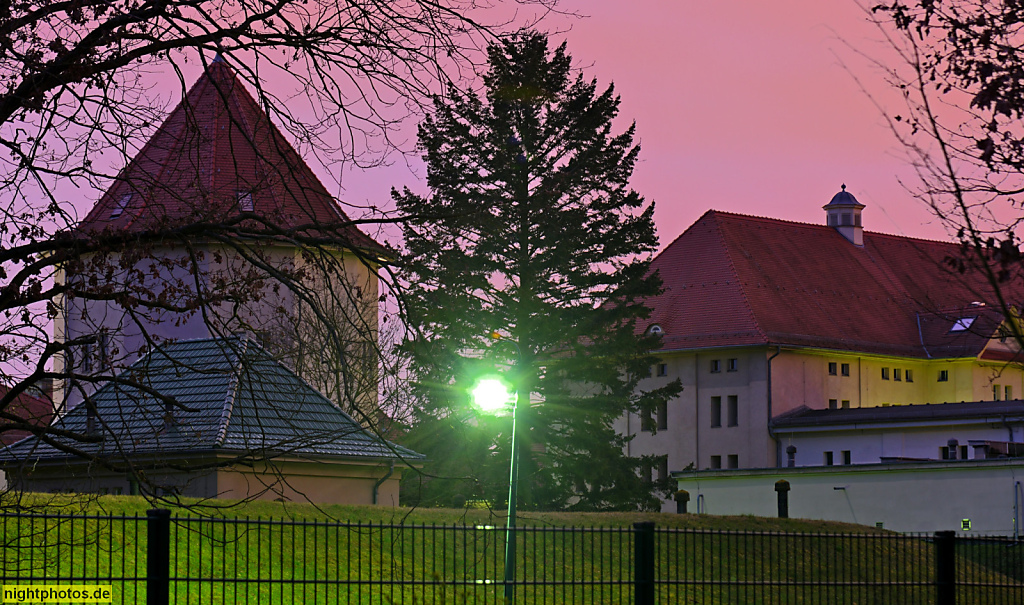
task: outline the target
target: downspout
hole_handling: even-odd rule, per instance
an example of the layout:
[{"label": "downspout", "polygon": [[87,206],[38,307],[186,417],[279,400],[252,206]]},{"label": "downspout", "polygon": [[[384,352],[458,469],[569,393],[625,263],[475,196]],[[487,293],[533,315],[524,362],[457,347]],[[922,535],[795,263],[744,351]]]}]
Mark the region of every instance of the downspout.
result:
[{"label": "downspout", "polygon": [[700,470],[699,447],[699,436],[702,429],[699,420],[700,394],[699,383],[700,368],[699,361],[699,353],[695,353],[694,360],[694,381],[695,403],[695,436],[694,440],[695,444],[695,450],[694,471]]},{"label": "downspout", "polygon": [[387,473],[376,482],[373,487],[372,494],[372,504],[377,505],[378,503],[379,487],[393,474],[395,466],[393,458],[390,463],[390,467]]},{"label": "downspout", "polygon": [[1021,481],[1016,481],[1014,485],[1014,539],[1019,541],[1020,531],[1020,522],[1019,495],[1021,491]]},{"label": "downspout", "polygon": [[780,444],[776,436],[773,425],[772,379],[771,366],[771,361],[781,353],[781,346],[777,346],[776,352],[767,359],[767,370],[766,374],[767,390],[767,426],[769,435],[775,446],[776,460],[776,468],[781,467],[781,453]]},{"label": "downspout", "polygon": [[1004,413],[1001,417],[1002,422],[1004,426],[1008,431],[1009,435],[1008,440],[1010,443],[1014,443],[1014,434],[1012,425],[1009,423],[1005,414]]}]

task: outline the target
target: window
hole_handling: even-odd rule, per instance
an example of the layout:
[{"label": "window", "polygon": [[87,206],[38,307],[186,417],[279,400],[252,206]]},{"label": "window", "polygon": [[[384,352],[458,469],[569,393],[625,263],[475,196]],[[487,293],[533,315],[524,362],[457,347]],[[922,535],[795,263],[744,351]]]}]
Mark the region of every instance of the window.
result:
[{"label": "window", "polygon": [[882,367],[884,368],[881,368],[881,376],[882,380],[889,380],[890,378],[890,369],[886,367]]},{"label": "window", "polygon": [[721,403],[721,396],[715,396],[711,398],[711,427],[721,427],[722,408]]},{"label": "window", "polygon": [[710,459],[710,469],[722,469],[721,462],[721,455],[712,455]]},{"label": "window", "polygon": [[738,396],[730,395],[727,400],[727,423],[729,427],[738,426]]},{"label": "window", "polygon": [[252,194],[251,192],[244,191],[240,191],[236,193],[239,207],[242,212],[254,212],[254,204]]},{"label": "window", "polygon": [[119,217],[124,211],[128,206],[132,198],[132,193],[128,193],[123,195],[112,210],[109,218],[112,219]]},{"label": "window", "polygon": [[940,458],[943,460],[948,460],[957,459],[953,457],[958,455],[960,460],[966,460],[968,456],[968,445],[963,445],[951,451],[952,450],[947,446],[940,446]]},{"label": "window", "polygon": [[655,421],[652,414],[651,410],[641,410],[640,414],[641,424],[641,431],[646,432],[654,432],[655,428]]},{"label": "window", "polygon": [[834,410],[838,408],[838,400],[836,399],[830,399],[828,401],[829,404],[827,409]]},{"label": "window", "polygon": [[893,371],[893,377],[894,381],[902,381],[902,370],[898,368],[894,368]]},{"label": "window", "polygon": [[92,343],[86,343],[82,345],[82,369],[86,372],[91,372],[93,369],[94,363],[92,347]]},{"label": "window", "polygon": [[663,331],[660,325],[656,324],[652,324],[647,330],[649,334],[661,334]]},{"label": "window", "polygon": [[727,360],[727,372],[734,372],[738,371],[738,358],[731,358]]},{"label": "window", "polygon": [[849,409],[850,407],[850,400],[842,400],[841,403],[841,409]]},{"label": "window", "polygon": [[825,451],[823,454],[823,464],[826,466],[832,466],[834,462],[833,459],[833,451]]},{"label": "window", "polygon": [[659,403],[657,411],[657,430],[665,430],[668,428],[667,415],[667,409],[668,405],[666,400]]},{"label": "window", "polygon": [[658,365],[657,370],[657,376],[662,377],[667,376],[667,364],[662,363]]},{"label": "window", "polygon": [[711,373],[717,373],[721,372],[721,360],[711,360]]},{"label": "window", "polygon": [[730,469],[738,469],[738,454],[732,454],[728,455],[727,462],[727,467]]},{"label": "window", "polygon": [[977,317],[963,317],[965,318],[958,319],[953,325],[950,330],[950,332],[960,332],[965,331],[970,328],[976,318]]},{"label": "window", "polygon": [[828,365],[828,374],[833,376],[837,375],[838,368],[838,364],[835,362],[829,362]]},{"label": "window", "polygon": [[658,465],[657,480],[660,482],[665,481],[669,478],[668,475],[668,464],[667,457],[663,457],[659,460]]},{"label": "window", "polygon": [[1012,386],[1008,385],[1006,387],[1005,385],[1004,398],[1005,400],[1009,401],[1013,399],[1012,388]]},{"label": "window", "polygon": [[846,377],[850,376],[850,364],[848,363],[844,363],[842,364],[841,365],[841,375]]},{"label": "window", "polygon": [[938,382],[947,382],[948,380],[948,370],[940,370],[938,374]]},{"label": "window", "polygon": [[851,451],[845,449],[842,453],[842,465],[851,465]]},{"label": "window", "polygon": [[1001,385],[994,384],[992,388],[993,396],[993,401],[999,401],[1001,396]]},{"label": "window", "polygon": [[909,383],[914,381],[913,380],[913,372],[910,368],[904,371],[904,373],[905,381]]},{"label": "window", "polygon": [[98,356],[98,367],[102,369],[108,367],[109,363],[109,352],[108,348],[109,342],[109,335],[105,330],[98,333],[98,345],[99,349]]}]

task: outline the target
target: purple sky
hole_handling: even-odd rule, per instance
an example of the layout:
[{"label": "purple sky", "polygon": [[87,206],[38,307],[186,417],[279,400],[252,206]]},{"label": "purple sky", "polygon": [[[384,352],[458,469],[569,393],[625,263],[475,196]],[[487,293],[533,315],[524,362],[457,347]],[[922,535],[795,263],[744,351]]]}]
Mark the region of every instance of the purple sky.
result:
[{"label": "purple sky", "polygon": [[[582,19],[555,18],[546,22],[549,28],[572,26],[566,35],[569,52],[588,77],[596,77],[602,87],[613,81],[622,99],[622,126],[635,119],[642,152],[632,186],[657,205],[656,219],[663,248],[709,208],[811,223],[824,222],[824,206],[843,183],[867,207],[863,213],[867,230],[946,240],[945,233],[920,202],[912,198],[897,179],[913,184],[914,176],[876,107],[855,81],[854,75],[881,101],[897,111],[899,100],[882,81],[879,73],[842,41],[873,56],[886,56],[877,31],[854,0],[804,0],[695,2],[680,0],[563,0],[563,7],[589,16]],[[407,185],[422,193],[422,168],[414,175],[403,165],[345,175],[342,197],[352,202],[382,204],[392,184]]]}]

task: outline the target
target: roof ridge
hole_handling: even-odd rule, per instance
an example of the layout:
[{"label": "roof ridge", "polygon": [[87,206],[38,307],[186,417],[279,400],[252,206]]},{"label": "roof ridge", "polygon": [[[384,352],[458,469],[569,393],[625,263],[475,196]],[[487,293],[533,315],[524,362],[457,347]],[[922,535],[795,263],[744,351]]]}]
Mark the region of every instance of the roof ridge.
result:
[{"label": "roof ridge", "polygon": [[[700,217],[703,218],[709,214],[722,215],[732,218],[749,219],[774,223],[782,223],[824,229],[834,229],[834,227],[824,224],[777,218],[759,215],[748,214],[719,210],[711,208]],[[901,240],[907,240],[955,247],[959,245],[955,242],[928,239],[919,237],[910,236],[871,231],[864,229],[864,234],[874,237],[880,237]]]},{"label": "roof ridge", "polygon": [[[249,339],[244,335],[238,339],[240,346],[239,350],[234,350],[238,367],[236,372],[232,373],[231,382],[228,387],[220,421],[217,436],[212,447],[217,448],[222,447],[231,420],[234,404],[241,382],[240,378],[242,370],[241,362],[248,347]],[[204,340],[223,340],[210,338]]]}]

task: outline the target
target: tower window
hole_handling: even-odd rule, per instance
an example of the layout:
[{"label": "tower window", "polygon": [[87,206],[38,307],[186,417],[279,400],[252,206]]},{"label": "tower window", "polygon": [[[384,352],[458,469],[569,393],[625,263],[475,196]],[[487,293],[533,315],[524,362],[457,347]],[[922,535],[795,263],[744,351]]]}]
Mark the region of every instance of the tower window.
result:
[{"label": "tower window", "polygon": [[938,382],[947,382],[949,374],[948,375],[948,370],[940,370],[938,374]]},{"label": "tower window", "polygon": [[993,387],[993,401],[999,401],[1001,397],[1001,385],[995,384]]},{"label": "tower window", "polygon": [[833,376],[837,375],[838,365],[836,362],[829,362],[828,365],[828,374]]},{"label": "tower window", "polygon": [[722,469],[721,460],[721,455],[712,455],[710,458],[710,469]]},{"label": "tower window", "polygon": [[663,401],[659,403],[657,410],[657,426],[658,430],[666,430],[668,427],[667,417],[668,405],[667,401]]},{"label": "tower window", "polygon": [[825,451],[823,454],[823,465],[828,466],[833,466],[834,462],[833,455],[833,451]]},{"label": "tower window", "polygon": [[838,400],[836,399],[829,399],[828,401],[829,405],[828,406],[830,410],[834,410],[838,408]]},{"label": "tower window", "polygon": [[882,380],[889,380],[890,378],[890,370],[888,367],[885,367],[881,368],[881,376]]},{"label": "tower window", "polygon": [[710,368],[711,373],[717,373],[721,372],[721,360],[711,360],[711,370]]},{"label": "tower window", "polygon": [[841,400],[841,409],[849,409],[850,407],[850,400]]},{"label": "tower window", "polygon": [[729,454],[727,460],[727,467],[730,469],[738,469],[738,454]]},{"label": "tower window", "polygon": [[902,370],[898,368],[894,368],[893,371],[893,377],[894,381],[902,381]]},{"label": "tower window", "polygon": [[711,398],[711,427],[721,427],[722,414],[721,397],[719,396],[715,396]]},{"label": "tower window", "polygon": [[738,371],[738,358],[731,358],[727,360],[727,372],[734,372]]},{"label": "tower window", "polygon": [[658,365],[657,370],[657,376],[661,377],[666,376],[667,376],[667,364],[662,363]]},{"label": "tower window", "polygon": [[913,371],[909,369],[908,369],[904,371],[905,382],[913,382]]},{"label": "tower window", "polygon": [[842,457],[842,465],[850,465],[852,459],[851,455],[851,451],[847,450],[841,451]]},{"label": "tower window", "polygon": [[841,365],[841,375],[846,377],[850,376],[850,364],[848,363],[844,363],[842,364]]},{"label": "tower window", "polygon": [[119,217],[124,211],[128,206],[132,198],[132,193],[127,193],[120,198],[115,206],[112,210],[109,218],[112,219]]}]

